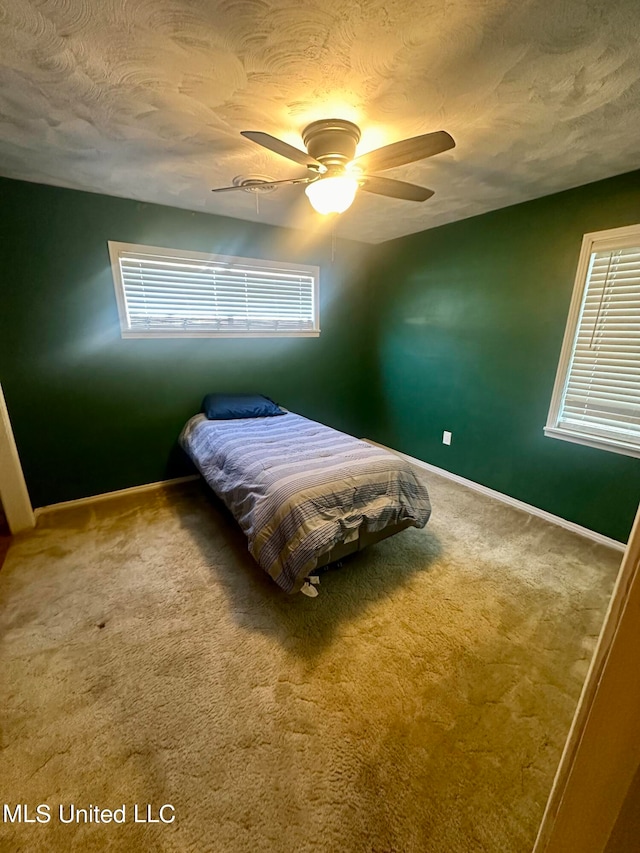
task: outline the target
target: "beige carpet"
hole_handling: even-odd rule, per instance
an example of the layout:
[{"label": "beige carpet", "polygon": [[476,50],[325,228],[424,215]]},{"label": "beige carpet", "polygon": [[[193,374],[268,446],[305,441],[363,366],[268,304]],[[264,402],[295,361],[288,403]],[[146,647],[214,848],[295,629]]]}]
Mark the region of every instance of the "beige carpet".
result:
[{"label": "beige carpet", "polygon": [[[1,803],[51,806],[50,824],[0,824],[2,851],[184,851],[226,853],[529,853],[610,593],[621,555],[436,477],[428,476],[435,512],[425,531],[409,530],[366,551],[324,576],[318,599],[284,595],[249,559],[242,536],[198,483],[134,498],[121,498],[46,516],[35,533],[15,540],[0,576],[2,734]],[[61,824],[58,819],[59,805],[81,807],[126,808],[124,824]],[[174,824],[134,824],[133,805],[158,807],[166,803],[176,807]]]}]

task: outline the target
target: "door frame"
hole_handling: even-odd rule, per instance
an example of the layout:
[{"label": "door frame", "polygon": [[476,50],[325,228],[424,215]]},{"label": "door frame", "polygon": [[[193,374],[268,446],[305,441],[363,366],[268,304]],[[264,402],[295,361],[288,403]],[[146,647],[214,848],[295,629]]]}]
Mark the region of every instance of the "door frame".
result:
[{"label": "door frame", "polygon": [[640,762],[640,679],[636,676],[640,650],[640,507],[634,523],[599,638],[543,816],[533,853],[603,853]]},{"label": "door frame", "polygon": [[1,384],[0,385],[0,500],[11,534],[25,530],[35,527],[35,517],[23,473],[17,449]]}]

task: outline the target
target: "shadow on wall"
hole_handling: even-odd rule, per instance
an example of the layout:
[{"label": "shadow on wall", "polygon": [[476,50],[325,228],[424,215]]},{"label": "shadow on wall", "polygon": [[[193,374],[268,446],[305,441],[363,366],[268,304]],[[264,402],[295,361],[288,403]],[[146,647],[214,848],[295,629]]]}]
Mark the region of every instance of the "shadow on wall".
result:
[{"label": "shadow on wall", "polygon": [[165,472],[165,478],[169,480],[175,478],[197,475],[200,475],[195,465],[179,444],[177,438],[169,452],[166,463]]},{"label": "shadow on wall", "polygon": [[261,569],[248,552],[246,538],[230,513],[202,480],[189,493],[190,509],[180,514],[180,521],[200,550],[212,575],[227,595],[231,615],[238,625],[273,637],[294,656],[313,662],[342,630],[353,624],[373,603],[384,599],[394,591],[407,585],[415,573],[429,571],[441,554],[440,541],[426,528],[422,531],[410,529],[349,557],[339,569],[330,568],[322,572],[319,597],[312,599],[299,594],[288,595]]},{"label": "shadow on wall", "polygon": [[8,551],[11,540],[11,536],[8,524],[1,502],[0,503],[0,569],[1,569]]}]

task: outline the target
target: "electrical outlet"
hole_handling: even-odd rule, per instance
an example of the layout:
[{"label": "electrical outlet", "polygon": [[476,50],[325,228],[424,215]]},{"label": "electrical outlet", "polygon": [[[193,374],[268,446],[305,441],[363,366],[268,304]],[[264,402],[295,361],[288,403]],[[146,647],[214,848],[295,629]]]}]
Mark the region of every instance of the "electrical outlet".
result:
[{"label": "electrical outlet", "polygon": [[444,431],[443,434],[442,441],[444,445],[451,445],[452,437],[452,433],[449,431]]}]

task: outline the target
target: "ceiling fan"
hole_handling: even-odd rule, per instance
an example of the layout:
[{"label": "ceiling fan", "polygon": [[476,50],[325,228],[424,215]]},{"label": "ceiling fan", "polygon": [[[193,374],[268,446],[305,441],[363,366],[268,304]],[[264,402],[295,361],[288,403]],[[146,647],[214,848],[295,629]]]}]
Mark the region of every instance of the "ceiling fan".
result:
[{"label": "ceiling fan", "polygon": [[[356,157],[356,148],[361,136],[360,128],[352,122],[340,119],[328,119],[313,122],[302,131],[302,138],[307,151],[303,151],[275,137],[261,131],[241,131],[242,136],[308,169],[311,176],[274,181],[259,182],[260,189],[287,184],[306,184],[305,191],[313,207],[320,213],[342,213],[351,205],[358,189],[388,197],[419,202],[425,201],[433,195],[434,191],[414,184],[370,174],[424,159],[453,148],[456,143],[446,131],[438,131],[395,142]],[[244,182],[238,185],[214,189],[213,192],[224,192],[250,188]]]}]

